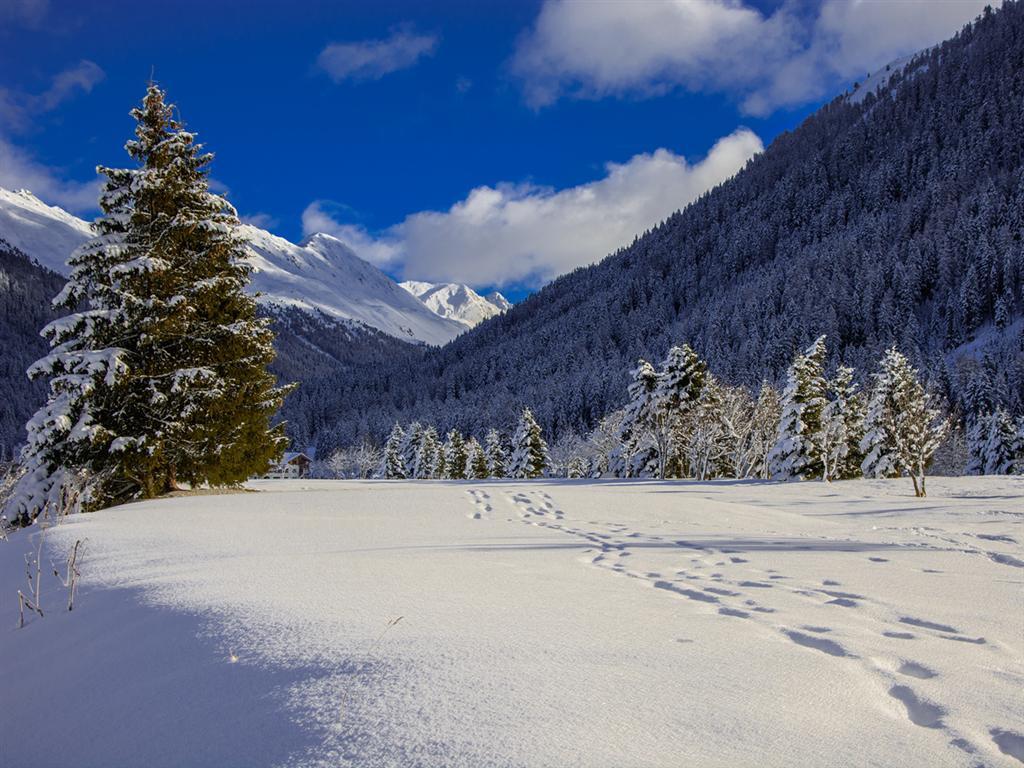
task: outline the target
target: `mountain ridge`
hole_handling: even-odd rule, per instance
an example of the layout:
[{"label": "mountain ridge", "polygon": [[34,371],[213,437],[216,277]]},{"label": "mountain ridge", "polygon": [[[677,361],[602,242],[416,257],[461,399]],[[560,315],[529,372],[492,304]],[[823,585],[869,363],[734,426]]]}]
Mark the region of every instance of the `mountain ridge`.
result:
[{"label": "mountain ridge", "polygon": [[[374,266],[358,257],[344,242],[326,233],[315,233],[297,244],[248,224],[238,226],[238,234],[245,242],[252,267],[251,290],[258,293],[262,304],[322,313],[343,322],[357,322],[405,341],[439,345],[446,343],[468,328],[465,323],[439,315]],[[0,188],[0,238],[44,267],[59,274],[68,275],[67,260],[73,250],[93,235],[91,225],[56,206],[49,206],[28,190],[12,191]]]},{"label": "mountain ridge", "polygon": [[435,283],[407,280],[398,284],[439,315],[463,324],[468,330],[486,320],[508,310],[512,305],[500,292],[494,291],[483,297],[468,285],[457,283]]}]

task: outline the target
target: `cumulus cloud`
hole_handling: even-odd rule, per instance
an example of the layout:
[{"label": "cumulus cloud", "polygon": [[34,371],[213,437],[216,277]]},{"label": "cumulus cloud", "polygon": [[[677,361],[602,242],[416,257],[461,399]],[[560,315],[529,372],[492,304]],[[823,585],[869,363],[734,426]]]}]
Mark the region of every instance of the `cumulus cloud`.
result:
[{"label": "cumulus cloud", "polygon": [[0,136],[0,186],[9,189],[28,189],[41,199],[49,203],[58,205],[70,211],[79,213],[96,210],[101,183],[99,179],[85,183],[63,180],[59,171],[38,162],[27,152]]},{"label": "cumulus cloud", "polygon": [[[635,156],[624,163],[608,163],[605,175],[596,181],[560,190],[525,184],[503,184],[476,188],[445,212],[416,212],[375,239],[359,228],[348,229],[315,203],[302,216],[305,232],[327,231],[344,240],[364,259],[397,267],[407,279],[464,282],[479,286],[522,284],[538,285],[579,266],[597,261],[740,170],[751,157],[764,149],[761,140],[749,130],[741,129],[718,141],[703,159],[693,164],[666,148]],[[371,249],[384,249],[388,259],[383,260]]]},{"label": "cumulus cloud", "polygon": [[9,136],[30,130],[37,118],[56,109],[70,98],[79,93],[89,93],[104,77],[104,71],[94,62],[84,60],[57,74],[43,93],[33,94],[0,87],[0,186],[11,189],[26,188],[45,201],[79,213],[95,210],[101,183],[98,178],[84,183],[65,180],[61,170],[47,166],[36,159],[29,151],[13,142]]},{"label": "cumulus cloud", "polygon": [[336,83],[346,80],[374,80],[393,72],[413,66],[422,57],[433,53],[439,43],[436,36],[416,33],[408,29],[398,29],[385,39],[332,43],[325,47],[318,56],[317,63]]},{"label": "cumulus cloud", "polygon": [[651,95],[678,87],[693,91],[727,92],[736,96],[747,113],[766,114],[777,108],[801,104],[832,92],[839,84],[948,37],[988,5],[991,0],[905,0],[898,2],[855,0],[824,0],[811,13],[803,3],[787,2],[768,15],[742,0],[632,0],[628,2],[583,3],[566,0],[546,0],[532,28],[520,40],[510,66],[523,83],[525,99],[534,107],[545,106],[564,96],[595,98],[611,95]]},{"label": "cumulus cloud", "polygon": [[330,201],[319,200],[312,203],[303,211],[302,218],[303,231],[305,235],[321,232],[334,236],[346,243],[359,257],[382,268],[392,267],[400,258],[400,244],[390,233],[376,238],[360,225],[343,223],[338,220],[339,213],[348,209]]}]

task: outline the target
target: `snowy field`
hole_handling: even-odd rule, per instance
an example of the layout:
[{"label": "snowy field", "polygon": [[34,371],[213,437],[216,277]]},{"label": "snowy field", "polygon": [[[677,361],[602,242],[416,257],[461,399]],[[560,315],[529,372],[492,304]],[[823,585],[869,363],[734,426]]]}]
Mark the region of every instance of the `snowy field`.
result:
[{"label": "snowy field", "polygon": [[25,531],[0,544],[0,690],[6,722],[0,757],[3,766],[254,766],[270,765],[451,766],[1020,766],[1024,759],[1024,479],[988,478],[929,479],[929,498],[914,499],[909,480],[777,485],[746,482],[258,482],[251,493],[142,502],[75,518],[46,533],[46,560],[58,561],[76,539],[86,539],[82,588],[74,613],[60,612],[66,593],[52,575],[46,576],[42,617],[18,631],[16,589],[24,584]]}]

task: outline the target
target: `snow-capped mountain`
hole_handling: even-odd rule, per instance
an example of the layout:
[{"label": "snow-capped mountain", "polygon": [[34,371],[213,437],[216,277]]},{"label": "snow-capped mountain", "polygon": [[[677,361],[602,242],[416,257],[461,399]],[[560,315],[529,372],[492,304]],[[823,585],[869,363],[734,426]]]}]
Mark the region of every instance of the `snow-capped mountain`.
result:
[{"label": "snow-capped mountain", "polygon": [[66,260],[73,250],[92,236],[91,225],[58,207],[48,206],[27,190],[9,191],[0,187],[0,238],[35,260],[42,266],[61,274],[67,274]]},{"label": "snow-capped mountain", "polygon": [[465,325],[437,315],[380,270],[357,256],[348,246],[333,236],[321,233],[313,235],[297,245],[253,226],[241,225],[239,233],[249,243],[254,271],[251,280],[252,289],[259,292],[261,301],[270,305],[320,311],[333,318],[354,320],[399,338],[438,345],[446,343],[465,330]]},{"label": "snow-capped mountain", "polygon": [[[360,323],[401,339],[439,345],[447,342],[467,329],[466,323],[437,314],[378,269],[360,258],[340,240],[325,234],[316,234],[297,245],[253,226],[241,225],[238,234],[248,242],[253,269],[251,289],[259,293],[259,301],[266,306],[318,311],[333,319]],[[57,207],[48,206],[26,190],[12,192],[0,188],[0,237],[45,267],[61,274],[68,274],[66,260],[76,247],[92,236],[90,224]]]},{"label": "snow-capped mountain", "polygon": [[427,307],[439,316],[457,321],[467,328],[474,327],[484,320],[502,313],[512,306],[504,296],[495,291],[485,297],[480,295],[467,285],[455,283],[433,283],[417,281],[406,281],[398,284],[423,302]]}]

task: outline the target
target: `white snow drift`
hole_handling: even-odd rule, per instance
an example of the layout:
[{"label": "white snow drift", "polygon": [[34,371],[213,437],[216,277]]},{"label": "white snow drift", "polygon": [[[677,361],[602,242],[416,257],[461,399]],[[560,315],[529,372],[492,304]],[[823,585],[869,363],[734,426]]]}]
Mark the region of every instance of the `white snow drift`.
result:
[{"label": "white snow drift", "polygon": [[70,519],[46,533],[45,561],[58,561],[76,539],[86,540],[82,590],[73,614],[61,611],[65,593],[53,577],[45,577],[44,616],[18,631],[15,591],[25,578],[23,557],[37,529],[0,544],[0,685],[7,711],[3,758],[10,765],[346,765],[717,766],[758,765],[1013,766],[1023,760],[1024,602],[1024,480],[987,478],[932,479],[928,499],[913,499],[908,480],[788,484],[744,482],[259,482],[255,493],[142,502]]}]

